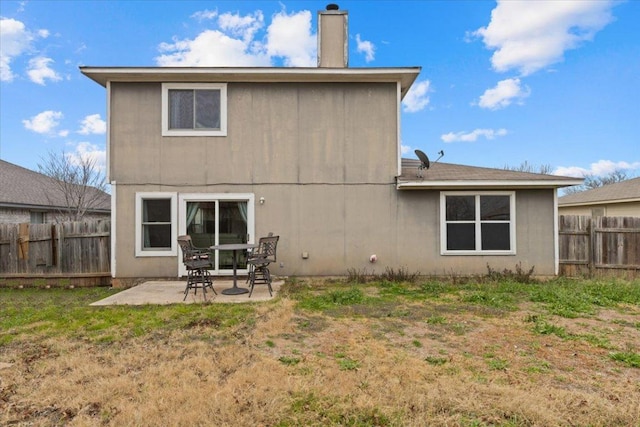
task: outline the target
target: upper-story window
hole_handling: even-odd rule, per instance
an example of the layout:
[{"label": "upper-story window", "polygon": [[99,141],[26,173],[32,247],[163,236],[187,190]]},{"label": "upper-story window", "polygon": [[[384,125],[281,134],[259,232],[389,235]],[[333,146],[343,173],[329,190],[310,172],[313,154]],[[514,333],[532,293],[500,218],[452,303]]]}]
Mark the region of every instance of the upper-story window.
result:
[{"label": "upper-story window", "polygon": [[163,83],[162,88],[162,114],[163,136],[226,136],[227,130],[226,122],[227,118],[227,85],[219,83]]},{"label": "upper-story window", "polygon": [[443,254],[484,255],[515,254],[515,193],[510,191],[494,192],[441,192],[441,246]]}]

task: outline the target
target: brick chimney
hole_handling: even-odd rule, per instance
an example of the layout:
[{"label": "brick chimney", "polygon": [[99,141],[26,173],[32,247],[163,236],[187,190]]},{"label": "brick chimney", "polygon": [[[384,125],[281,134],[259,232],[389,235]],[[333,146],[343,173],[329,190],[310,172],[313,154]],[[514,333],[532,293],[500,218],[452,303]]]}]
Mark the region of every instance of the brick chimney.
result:
[{"label": "brick chimney", "polygon": [[318,34],[317,38],[318,42],[317,50],[318,58],[318,67],[325,68],[344,68],[348,67],[348,11],[339,10],[338,4],[328,4],[325,10],[318,11]]}]

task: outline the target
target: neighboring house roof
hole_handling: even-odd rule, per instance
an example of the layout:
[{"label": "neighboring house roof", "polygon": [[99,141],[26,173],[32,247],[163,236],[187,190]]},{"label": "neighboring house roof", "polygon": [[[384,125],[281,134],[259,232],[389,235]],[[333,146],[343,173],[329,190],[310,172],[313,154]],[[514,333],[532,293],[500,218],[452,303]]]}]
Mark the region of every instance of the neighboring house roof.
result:
[{"label": "neighboring house roof", "polygon": [[632,202],[640,201],[640,177],[638,177],[592,189],[564,196],[558,199],[559,206],[575,206],[601,204]]},{"label": "neighboring house roof", "polygon": [[[0,206],[19,208],[30,208],[40,209],[63,208],[67,206],[60,192],[53,179],[45,175],[8,162],[0,160]],[[96,212],[110,212],[110,195],[97,189],[93,189],[100,192],[99,203],[89,211]]]},{"label": "neighboring house roof", "polygon": [[104,87],[111,81],[116,82],[208,82],[213,81],[236,82],[303,83],[333,83],[400,82],[402,98],[406,94],[420,72],[421,67],[363,68],[306,68],[298,67],[294,68],[274,67],[94,67],[82,66],[81,72]]},{"label": "neighboring house roof", "polygon": [[397,179],[397,188],[402,189],[501,189],[534,188],[556,188],[581,184],[584,181],[580,178],[567,177],[543,174],[462,165],[439,162],[432,162],[429,169],[420,169],[421,161],[412,159],[402,159],[402,173]]}]

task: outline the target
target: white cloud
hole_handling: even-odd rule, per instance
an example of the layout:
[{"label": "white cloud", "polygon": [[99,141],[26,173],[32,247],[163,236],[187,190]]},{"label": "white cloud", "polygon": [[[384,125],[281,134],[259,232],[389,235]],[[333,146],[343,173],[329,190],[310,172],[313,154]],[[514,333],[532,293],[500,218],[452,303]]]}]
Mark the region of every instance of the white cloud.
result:
[{"label": "white cloud", "polygon": [[106,150],[100,150],[97,145],[86,142],[81,142],[75,145],[75,152],[67,152],[66,156],[72,165],[81,165],[81,160],[92,160],[96,169],[102,172],[106,170]]},{"label": "white cloud", "polygon": [[562,61],[565,51],[577,48],[584,42],[592,40],[595,34],[612,21],[611,10],[615,3],[613,0],[602,0],[596,1],[578,0],[531,1],[525,0],[499,0],[491,15],[491,22],[471,34],[482,39],[487,48],[495,51],[491,59],[493,67],[498,73],[516,69],[523,75],[528,75],[552,64]]},{"label": "white cloud", "polygon": [[308,11],[302,11],[288,15],[284,10],[272,16],[272,21],[267,30],[267,43],[266,48],[270,57],[282,57],[285,66],[296,67],[312,67],[317,65],[317,40],[311,29],[311,13]]},{"label": "white cloud", "polygon": [[194,13],[191,17],[194,18],[199,21],[205,20],[209,20],[213,19],[218,16],[218,14],[217,10],[212,11],[206,10],[202,11],[199,11]]},{"label": "white cloud", "polygon": [[507,135],[508,131],[503,128],[495,130],[493,129],[476,129],[471,132],[467,132],[463,131],[455,133],[453,132],[446,134],[441,135],[441,139],[446,143],[459,142],[475,142],[479,137],[483,137],[488,140],[492,140],[497,137],[501,137]]},{"label": "white cloud", "polygon": [[255,13],[244,16],[237,14],[225,13],[219,16],[218,23],[222,30],[228,32],[233,36],[240,37],[248,44],[254,39],[256,32],[264,26],[264,18],[261,11],[256,11]]},{"label": "white cloud", "polygon": [[51,58],[41,57],[30,59],[27,73],[31,81],[41,85],[45,85],[45,80],[58,81],[62,79],[60,75],[48,66],[54,62]]},{"label": "white cloud", "polygon": [[262,12],[258,11],[253,14],[243,16],[226,13],[222,15],[209,13],[210,18],[217,17],[216,23],[220,29],[209,29],[202,32],[193,39],[178,40],[174,38],[173,43],[161,43],[158,50],[165,53],[155,58],[158,65],[164,66],[269,66],[269,60],[259,43],[253,41],[255,34],[265,24]]},{"label": "white cloud", "polygon": [[30,46],[33,37],[22,22],[12,19],[0,18],[0,45],[2,48],[0,51],[0,81],[10,82],[16,77],[11,69],[10,64],[13,59],[26,51]]},{"label": "white cloud", "polygon": [[84,118],[81,123],[81,128],[77,133],[85,135],[92,134],[104,134],[106,131],[106,122],[100,118],[100,114],[92,114],[94,115],[89,115]]},{"label": "white cloud", "polygon": [[48,110],[40,113],[34,116],[29,120],[23,120],[22,122],[26,129],[30,130],[37,133],[47,135],[51,135],[55,134],[55,129],[58,127],[63,116],[62,112],[56,111]]},{"label": "white cloud", "polygon": [[[283,11],[272,16],[271,24],[265,29],[264,17],[260,10],[246,15],[226,13],[219,15],[213,12],[193,14],[195,18],[217,18],[216,22],[217,28],[205,30],[192,39],[182,40],[175,38],[169,43],[160,43],[159,48],[161,55],[155,58],[157,64],[161,66],[271,66],[279,57],[285,66],[303,67],[316,65],[316,38],[311,29],[311,14],[308,10],[290,14]],[[259,38],[260,33],[264,38]]]},{"label": "white cloud", "polygon": [[430,91],[430,81],[426,80],[421,82],[415,83],[413,85],[402,101],[404,112],[412,113],[421,111],[429,104],[430,100],[428,95]]},{"label": "white cloud", "polygon": [[624,161],[615,162],[608,160],[600,160],[591,164],[589,169],[575,166],[564,167],[562,166],[557,168],[553,173],[555,175],[577,177],[581,178],[587,176],[593,175],[594,176],[606,176],[617,170],[633,170],[640,169],[640,161],[631,163]]},{"label": "white cloud", "polygon": [[258,55],[249,51],[249,47],[241,40],[232,38],[217,30],[206,30],[192,40],[174,40],[174,43],[163,43],[159,46],[160,50],[167,53],[155,58],[158,66],[269,66],[269,61],[266,55]]},{"label": "white cloud", "polygon": [[360,34],[356,34],[357,52],[364,53],[365,55],[365,60],[367,63],[373,61],[375,58],[375,47],[373,43],[369,41],[363,40],[360,38]]},{"label": "white cloud", "polygon": [[403,155],[408,153],[413,150],[411,146],[404,145],[401,145],[401,154],[403,154]]},{"label": "white cloud", "polygon": [[0,18],[0,45],[3,49],[0,49],[0,81],[9,82],[13,81],[16,76],[11,68],[11,62],[15,59],[28,52],[32,49],[32,42],[38,38],[47,38],[50,34],[48,30],[44,29],[37,30],[34,32],[28,30],[23,22],[9,18]]},{"label": "white cloud", "polygon": [[520,79],[515,78],[499,81],[495,87],[491,89],[488,89],[481,95],[477,104],[482,108],[495,110],[509,106],[514,100],[519,104],[523,104],[523,99],[529,96],[531,92],[527,86],[522,87]]}]

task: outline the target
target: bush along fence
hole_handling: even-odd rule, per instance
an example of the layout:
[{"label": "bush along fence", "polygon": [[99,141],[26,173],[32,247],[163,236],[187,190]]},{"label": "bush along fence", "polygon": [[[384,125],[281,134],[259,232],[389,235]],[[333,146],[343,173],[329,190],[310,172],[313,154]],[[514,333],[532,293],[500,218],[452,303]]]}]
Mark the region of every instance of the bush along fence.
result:
[{"label": "bush along fence", "polygon": [[600,275],[613,273],[634,276],[640,275],[640,217],[599,217],[564,215],[559,217],[560,274],[568,276]]},{"label": "bush along fence", "polygon": [[110,220],[99,220],[95,219],[79,222],[70,222],[54,224],[0,224],[0,287],[41,286],[105,286],[110,284]]}]

